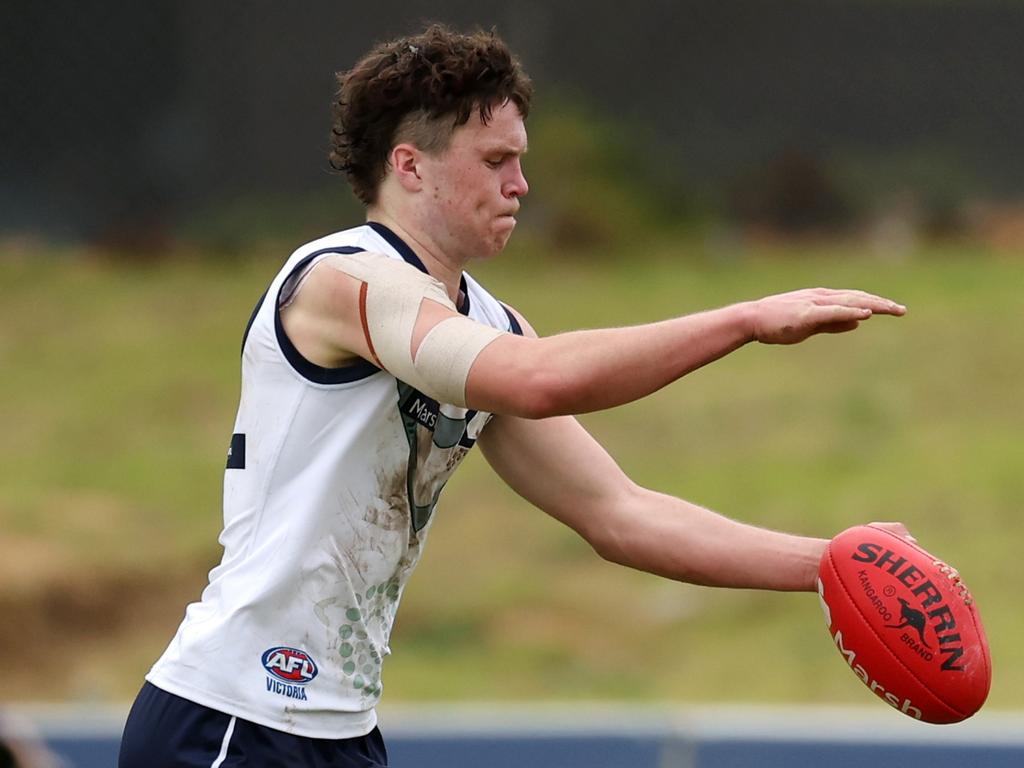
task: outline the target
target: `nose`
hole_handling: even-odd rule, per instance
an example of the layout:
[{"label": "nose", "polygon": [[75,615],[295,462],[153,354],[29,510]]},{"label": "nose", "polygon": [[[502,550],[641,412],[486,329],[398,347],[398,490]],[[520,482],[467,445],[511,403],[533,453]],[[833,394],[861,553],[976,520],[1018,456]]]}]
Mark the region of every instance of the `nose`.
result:
[{"label": "nose", "polygon": [[514,164],[514,172],[509,180],[507,180],[503,191],[505,197],[512,199],[521,197],[526,195],[529,190],[529,186],[522,169],[521,163],[517,160]]}]

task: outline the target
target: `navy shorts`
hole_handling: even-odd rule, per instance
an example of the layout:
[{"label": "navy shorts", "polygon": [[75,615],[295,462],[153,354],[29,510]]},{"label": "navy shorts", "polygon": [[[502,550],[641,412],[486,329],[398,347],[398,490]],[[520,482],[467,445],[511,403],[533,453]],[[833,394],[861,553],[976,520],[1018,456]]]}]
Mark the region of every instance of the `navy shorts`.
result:
[{"label": "navy shorts", "polygon": [[387,768],[387,754],[380,732],[376,728],[365,736],[346,739],[320,739],[297,736],[256,724],[200,705],[164,691],[146,682],[129,713],[121,743],[119,768],[281,768]]}]

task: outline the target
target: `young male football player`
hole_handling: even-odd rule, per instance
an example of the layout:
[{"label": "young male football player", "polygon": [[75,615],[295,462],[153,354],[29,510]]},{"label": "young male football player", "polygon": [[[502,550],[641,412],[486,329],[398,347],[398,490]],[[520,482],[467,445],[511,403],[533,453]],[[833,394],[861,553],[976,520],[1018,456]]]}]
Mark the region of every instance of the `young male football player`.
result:
[{"label": "young male football player", "polygon": [[532,85],[503,42],[492,33],[460,34],[434,25],[419,35],[377,46],[339,79],[331,159],[366,205],[367,223],[303,245],[286,261],[252,315],[243,342],[241,398],[225,476],[223,556],[199,602],[190,606],[174,640],[152,669],[129,717],[122,745],[121,767],[272,765],[386,766],[374,709],[381,694],[381,669],[402,590],[420,557],[439,493],[451,473],[477,441],[496,473],[526,499],[580,533],[602,557],[667,577],[699,584],[784,590],[812,590],[824,541],[755,528],[633,483],[572,416],[634,401],[751,342],[793,344],[821,332],[850,331],[875,314],[902,315],[902,305],[854,290],[803,290],[641,326],[581,331],[539,339],[523,316],[491,295],[464,271],[470,262],[502,252],[529,187],[522,168]]}]

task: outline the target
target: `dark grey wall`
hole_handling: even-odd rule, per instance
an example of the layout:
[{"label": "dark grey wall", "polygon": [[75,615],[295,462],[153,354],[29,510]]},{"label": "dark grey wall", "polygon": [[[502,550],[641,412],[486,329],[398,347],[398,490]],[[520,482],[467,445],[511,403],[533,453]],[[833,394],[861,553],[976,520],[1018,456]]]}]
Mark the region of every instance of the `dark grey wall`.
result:
[{"label": "dark grey wall", "polygon": [[884,170],[888,158],[913,151],[983,191],[1015,196],[1024,192],[1024,154],[1016,148],[1024,119],[1024,3],[994,0],[734,0],[599,2],[521,0],[511,3],[406,0],[213,3],[185,0],[32,3],[8,0],[0,11],[0,232],[36,229],[53,236],[101,237],[114,230],[170,226],[204,207],[243,193],[299,194],[341,182],[328,175],[324,158],[334,71],[348,67],[370,43],[416,28],[425,18],[497,27],[518,52],[537,83],[540,105],[551,110],[554,94],[576,93],[624,121],[652,123],[658,138],[654,151],[688,183],[714,189],[731,183],[794,148],[827,162],[842,157],[873,159]]}]

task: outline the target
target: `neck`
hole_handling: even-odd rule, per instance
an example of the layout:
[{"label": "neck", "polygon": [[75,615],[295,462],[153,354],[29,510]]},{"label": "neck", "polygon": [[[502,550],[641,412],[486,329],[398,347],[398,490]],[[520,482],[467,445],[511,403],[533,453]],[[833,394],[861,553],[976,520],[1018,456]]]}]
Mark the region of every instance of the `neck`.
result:
[{"label": "neck", "polygon": [[448,256],[433,240],[413,228],[404,226],[380,207],[371,207],[367,212],[367,220],[385,225],[394,232],[413,250],[423,263],[430,275],[444,284],[451,299],[458,305],[462,272],[465,265],[462,261]]}]

